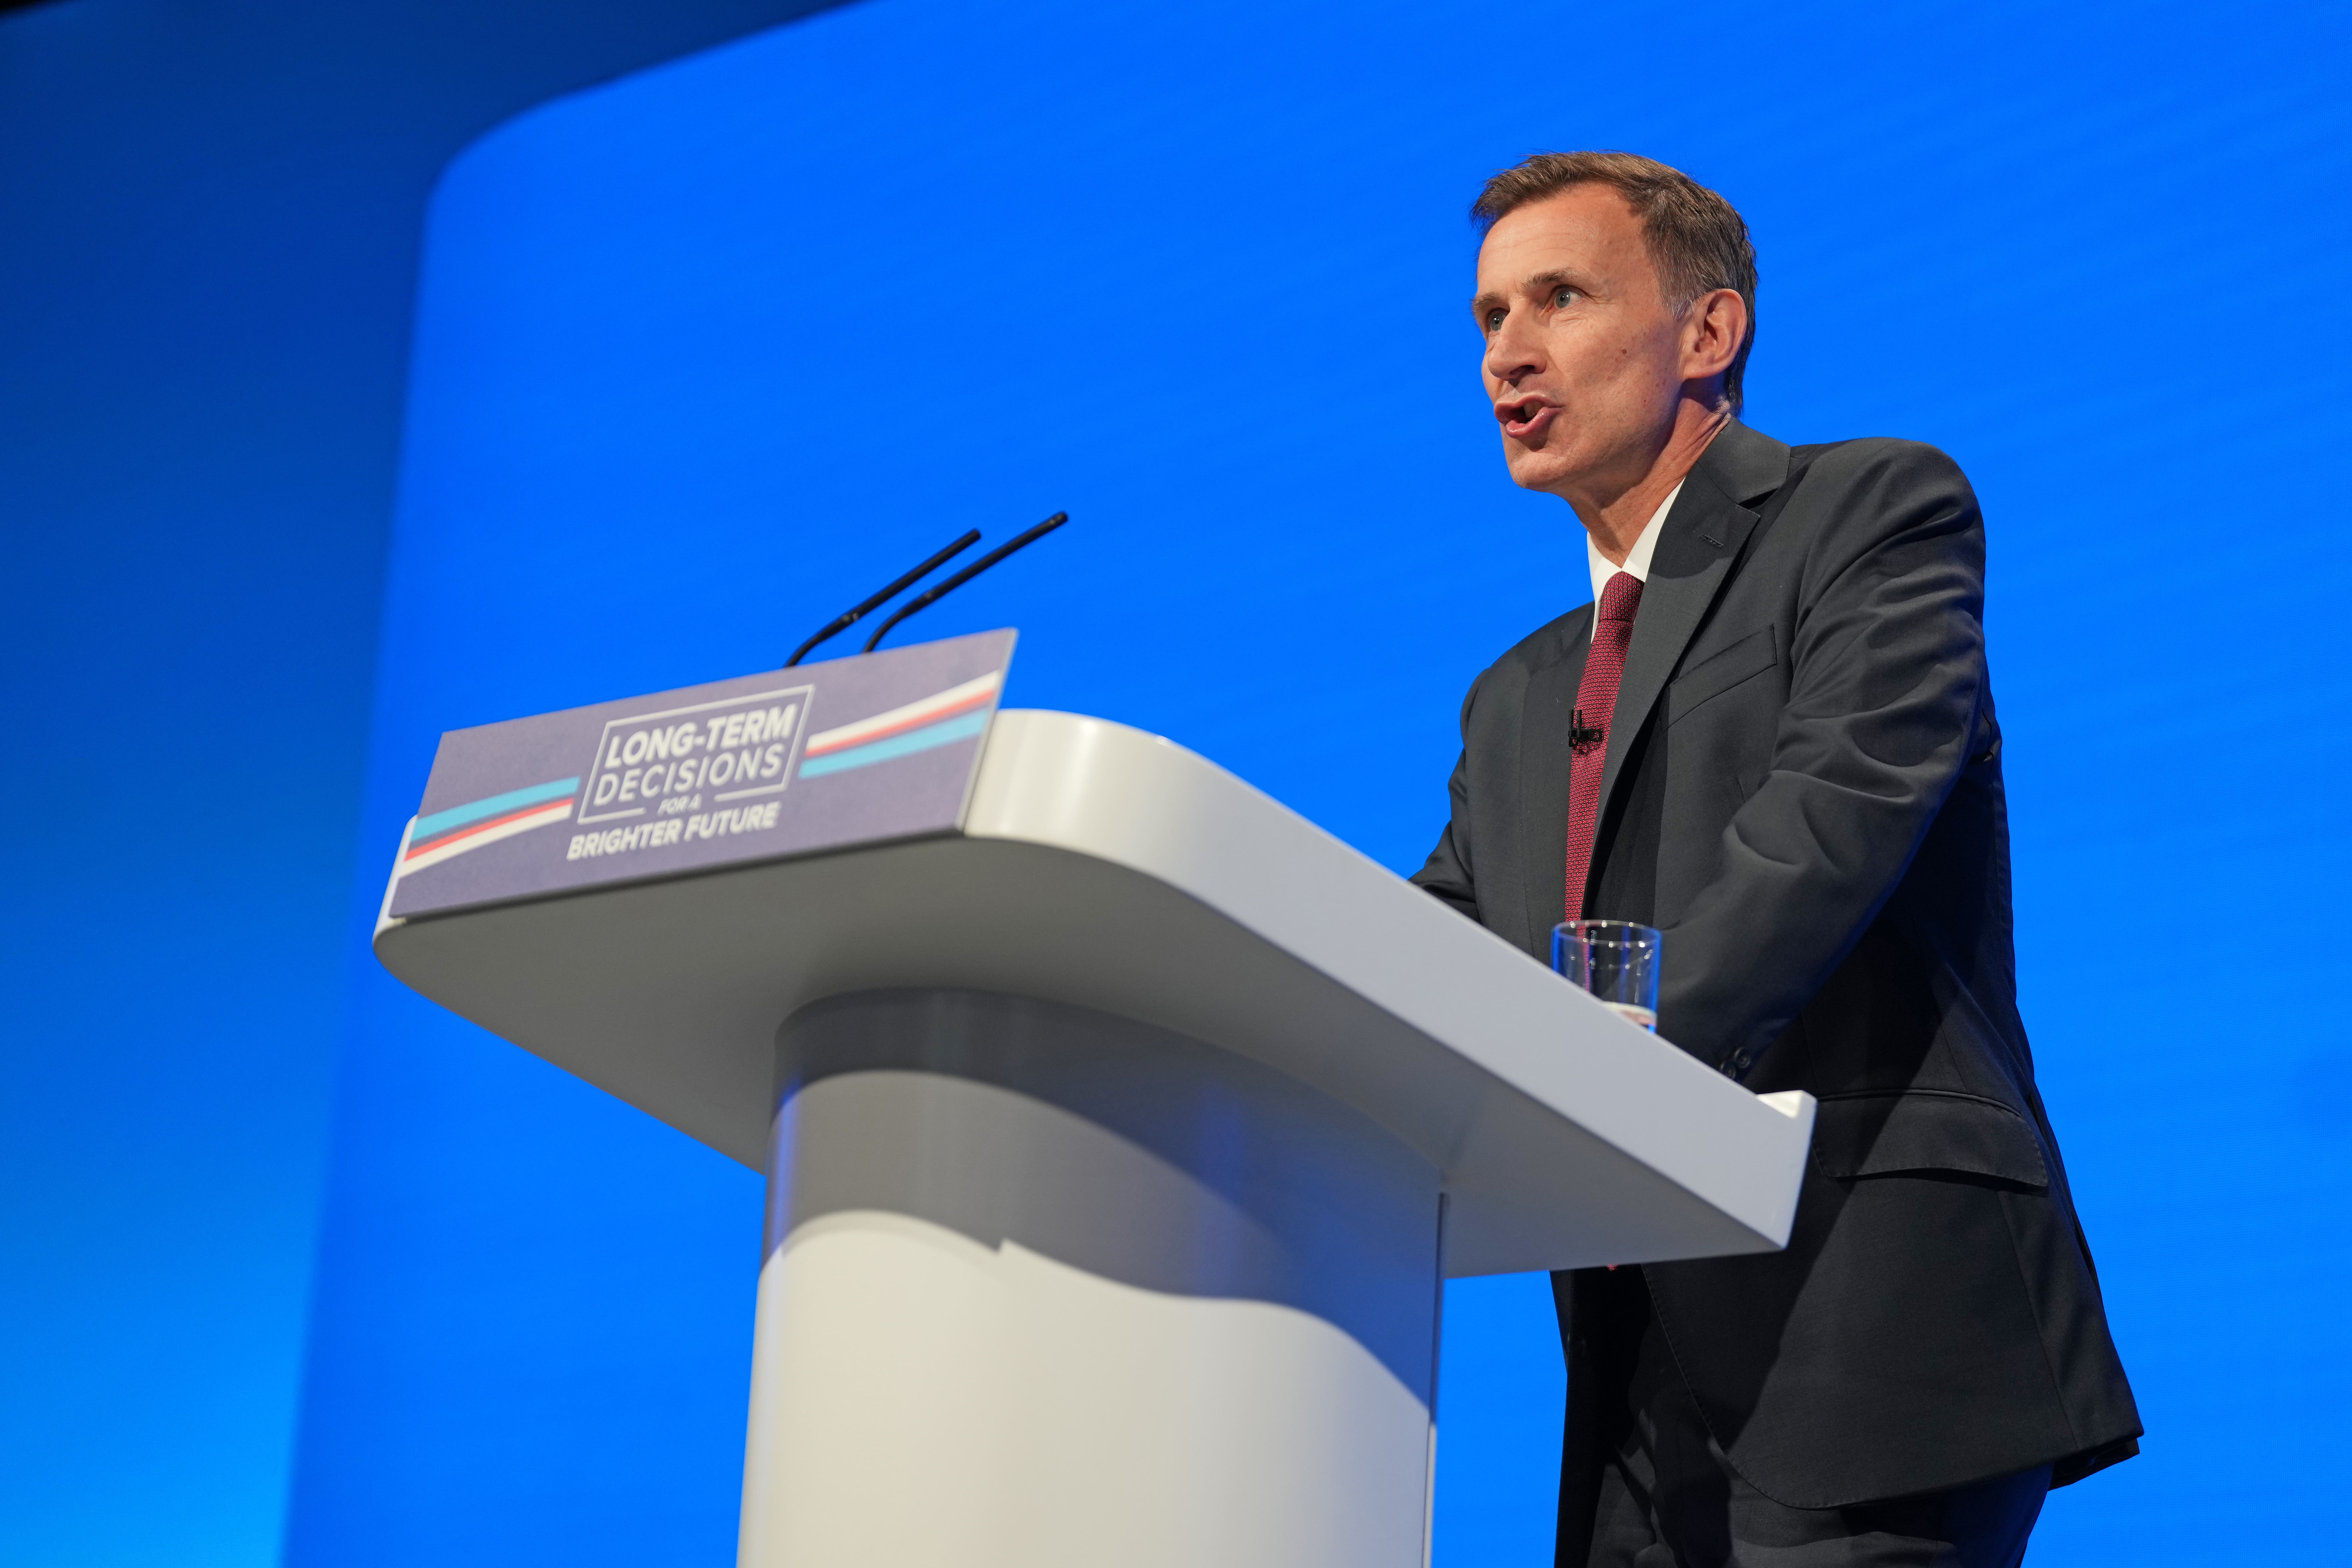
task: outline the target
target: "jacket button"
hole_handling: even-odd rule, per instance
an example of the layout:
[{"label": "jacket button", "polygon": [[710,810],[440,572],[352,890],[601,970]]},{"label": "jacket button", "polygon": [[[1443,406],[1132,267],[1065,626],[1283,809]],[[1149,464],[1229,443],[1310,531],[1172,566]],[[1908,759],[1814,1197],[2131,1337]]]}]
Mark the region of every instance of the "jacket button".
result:
[{"label": "jacket button", "polygon": [[1741,1050],[1733,1057],[1732,1064],[1737,1069],[1744,1071],[1751,1065],[1753,1058],[1747,1050]]}]

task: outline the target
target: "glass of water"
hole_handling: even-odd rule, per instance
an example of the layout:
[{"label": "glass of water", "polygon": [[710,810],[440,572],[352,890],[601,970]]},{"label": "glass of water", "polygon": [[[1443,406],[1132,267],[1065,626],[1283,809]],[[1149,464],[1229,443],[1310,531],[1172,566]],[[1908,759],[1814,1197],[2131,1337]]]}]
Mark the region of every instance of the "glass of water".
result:
[{"label": "glass of water", "polygon": [[1663,934],[1654,928],[1618,920],[1581,920],[1560,924],[1554,929],[1552,955],[1553,968],[1626,1018],[1646,1029],[1655,1029]]}]

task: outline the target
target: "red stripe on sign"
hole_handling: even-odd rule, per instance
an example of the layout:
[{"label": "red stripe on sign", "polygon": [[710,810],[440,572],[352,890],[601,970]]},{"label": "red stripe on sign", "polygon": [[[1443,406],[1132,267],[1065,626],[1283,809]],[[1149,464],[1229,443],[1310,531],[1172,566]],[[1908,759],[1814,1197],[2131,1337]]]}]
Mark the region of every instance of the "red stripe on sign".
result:
[{"label": "red stripe on sign", "polygon": [[403,859],[412,859],[423,853],[461,841],[512,822],[561,810],[568,811],[577,797],[568,797],[562,800],[540,804],[510,814],[467,826],[457,831],[422,844],[412,844]]},{"label": "red stripe on sign", "polygon": [[816,756],[871,743],[919,729],[982,707],[993,700],[995,693],[992,689],[954,703],[924,710],[881,728],[862,731],[850,737],[808,745],[806,755]]}]

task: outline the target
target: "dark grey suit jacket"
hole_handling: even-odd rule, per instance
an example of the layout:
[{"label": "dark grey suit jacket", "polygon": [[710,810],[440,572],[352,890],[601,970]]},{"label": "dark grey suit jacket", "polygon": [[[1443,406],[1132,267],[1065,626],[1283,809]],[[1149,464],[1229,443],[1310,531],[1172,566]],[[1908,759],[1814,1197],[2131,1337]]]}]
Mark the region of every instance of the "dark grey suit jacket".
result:
[{"label": "dark grey suit jacket", "polygon": [[[2133,1453],[2141,1426],[2113,1343],[2016,1005],[2002,761],[1981,633],[1983,539],[1979,509],[1961,471],[1931,447],[1876,438],[1793,449],[1736,423],[1709,445],[1662,527],[1619,689],[1586,914],[1641,920],[1665,931],[1659,1033],[1760,1092],[1803,1088],[1821,1100],[1813,1153],[1789,1249],[1778,1255],[1648,1266],[1653,1308],[1712,1433],[1743,1477],[1778,1502],[1815,1509],[1949,1487],[2052,1461],[2060,1485]],[[1571,710],[1590,640],[1589,605],[1542,627],[1480,675],[1465,703],[1450,822],[1416,882],[1540,959],[1562,914]]]}]

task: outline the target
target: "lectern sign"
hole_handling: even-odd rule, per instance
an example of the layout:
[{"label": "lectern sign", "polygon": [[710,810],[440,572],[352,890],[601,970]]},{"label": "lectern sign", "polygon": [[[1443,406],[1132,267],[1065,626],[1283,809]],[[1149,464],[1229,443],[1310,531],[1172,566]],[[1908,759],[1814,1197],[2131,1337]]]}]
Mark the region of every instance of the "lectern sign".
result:
[{"label": "lectern sign", "polygon": [[583,787],[575,820],[583,825],[642,816],[658,801],[665,805],[706,790],[714,803],[756,798],[782,792],[786,786],[813,687],[798,685],[643,715],[608,720],[597,749],[597,759]]},{"label": "lectern sign", "polygon": [[1016,637],[1006,629],[446,732],[402,848],[387,913],[400,919],[614,882],[957,829]]}]

